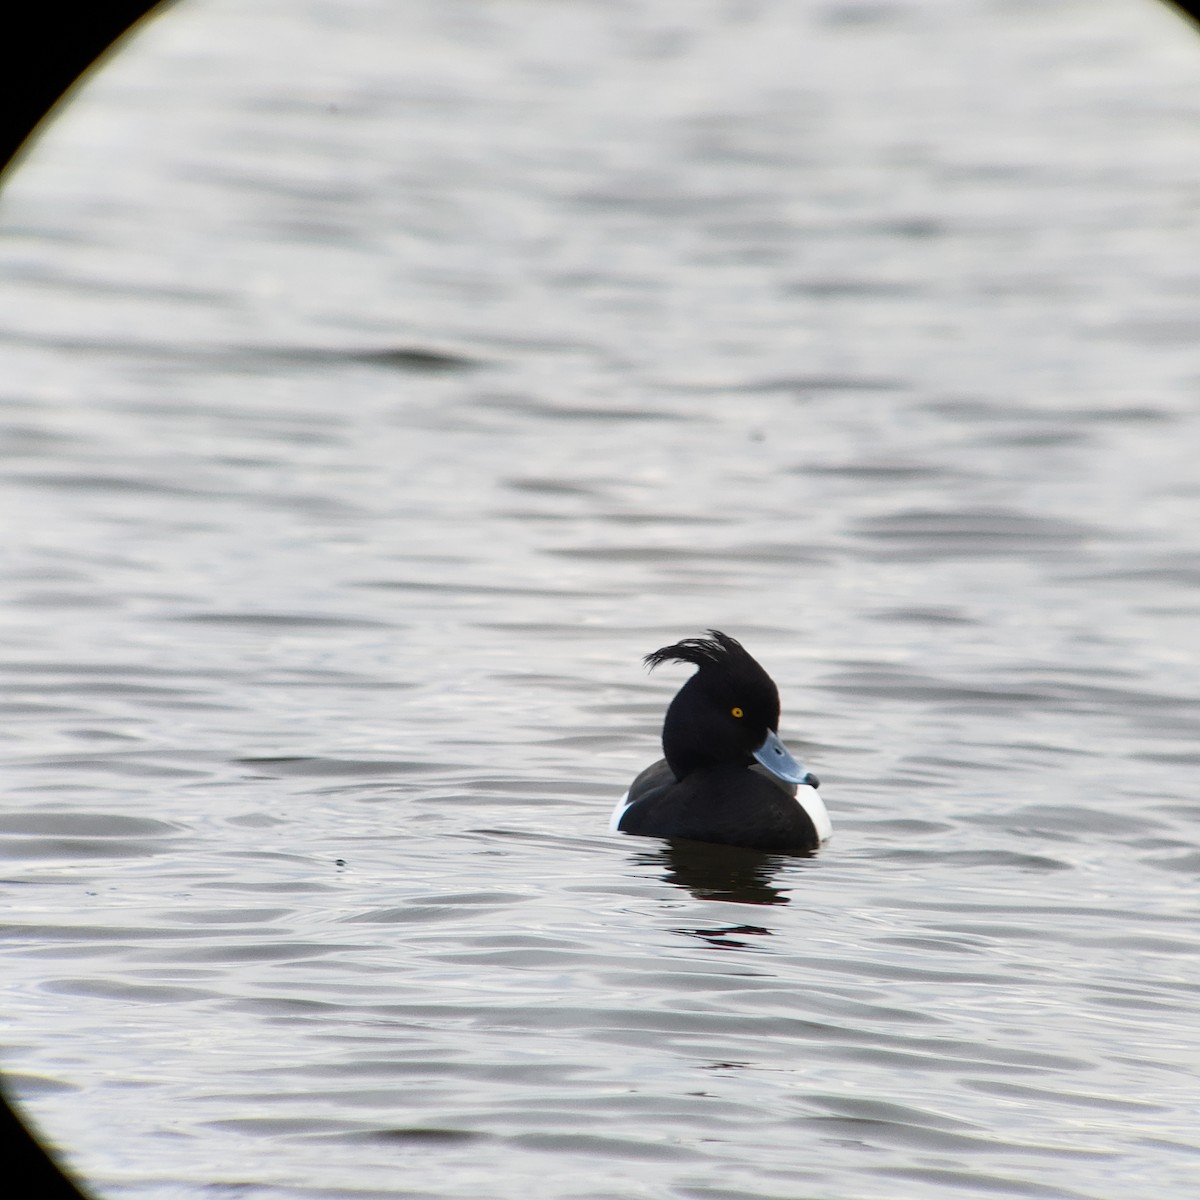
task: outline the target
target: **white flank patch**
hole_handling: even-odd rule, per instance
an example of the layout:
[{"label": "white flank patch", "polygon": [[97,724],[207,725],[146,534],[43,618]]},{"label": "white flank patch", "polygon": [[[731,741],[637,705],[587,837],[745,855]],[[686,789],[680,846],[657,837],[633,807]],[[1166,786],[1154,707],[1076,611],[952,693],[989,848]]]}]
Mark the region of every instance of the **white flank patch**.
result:
[{"label": "white flank patch", "polygon": [[615,833],[619,831],[619,823],[621,818],[629,806],[629,792],[627,791],[615,807],[609,822],[609,832]]},{"label": "white flank patch", "polygon": [[809,786],[798,786],[795,800],[804,810],[812,821],[820,842],[826,841],[831,835],[833,830],[832,823],[824,803],[817,790]]}]

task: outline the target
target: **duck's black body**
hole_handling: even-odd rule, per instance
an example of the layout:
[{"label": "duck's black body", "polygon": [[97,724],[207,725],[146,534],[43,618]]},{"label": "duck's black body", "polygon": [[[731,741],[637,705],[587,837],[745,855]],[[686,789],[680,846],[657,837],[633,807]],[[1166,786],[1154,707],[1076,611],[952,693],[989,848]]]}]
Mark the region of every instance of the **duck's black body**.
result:
[{"label": "duck's black body", "polygon": [[628,805],[617,826],[620,831],[632,834],[686,839],[767,850],[790,851],[814,849],[821,842],[813,820],[795,799],[796,788],[774,781],[763,772],[748,767],[725,765],[702,768],[677,781],[664,758],[642,772],[630,788]]},{"label": "duck's black body", "polygon": [[611,828],[631,834],[686,839],[773,851],[811,851],[831,833],[828,816],[816,788],[819,782],[788,754],[776,734],[780,713],[777,687],[764,670],[734,639],[713,629],[708,638],[689,639],[646,656],[649,667],[671,660],[692,663],[699,667],[669,705],[662,734],[665,757],[639,774],[614,814]]}]

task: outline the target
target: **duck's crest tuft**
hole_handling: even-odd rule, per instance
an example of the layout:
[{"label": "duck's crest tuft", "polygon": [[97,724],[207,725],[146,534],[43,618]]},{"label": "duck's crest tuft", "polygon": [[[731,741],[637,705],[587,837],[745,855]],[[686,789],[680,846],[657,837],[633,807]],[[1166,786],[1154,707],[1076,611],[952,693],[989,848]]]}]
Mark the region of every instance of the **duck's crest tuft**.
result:
[{"label": "duck's crest tuft", "polygon": [[737,640],[718,630],[710,629],[707,637],[689,638],[646,655],[643,660],[649,670],[667,662],[675,661],[693,664],[702,669],[707,666],[729,666],[738,661],[753,660]]}]

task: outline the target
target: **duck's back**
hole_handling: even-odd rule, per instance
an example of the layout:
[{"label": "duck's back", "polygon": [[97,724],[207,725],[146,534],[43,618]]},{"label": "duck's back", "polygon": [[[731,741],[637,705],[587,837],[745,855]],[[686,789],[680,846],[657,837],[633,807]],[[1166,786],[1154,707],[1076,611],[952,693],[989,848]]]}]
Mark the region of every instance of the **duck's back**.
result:
[{"label": "duck's back", "polygon": [[720,764],[693,771],[678,781],[664,759],[645,769],[632,784],[624,810],[614,827],[629,834],[685,839],[773,851],[808,851],[816,848],[820,840],[814,823],[796,799],[795,789],[786,787],[758,769]]}]

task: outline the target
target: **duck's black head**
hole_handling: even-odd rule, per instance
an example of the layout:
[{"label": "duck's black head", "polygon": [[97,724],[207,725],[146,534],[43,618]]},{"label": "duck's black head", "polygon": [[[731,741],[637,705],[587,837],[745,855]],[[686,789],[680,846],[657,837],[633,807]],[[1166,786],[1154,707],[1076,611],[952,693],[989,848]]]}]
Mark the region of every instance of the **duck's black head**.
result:
[{"label": "duck's black head", "polygon": [[756,759],[784,779],[797,784],[811,779],[784,749],[776,736],[781,713],[777,686],[755,659],[732,637],[714,629],[705,637],[687,639],[649,654],[644,661],[651,669],[670,660],[693,664],[699,669],[682,687],[668,708],[663,729],[663,752],[675,777],[680,780],[698,768],[717,765],[751,765]]}]

